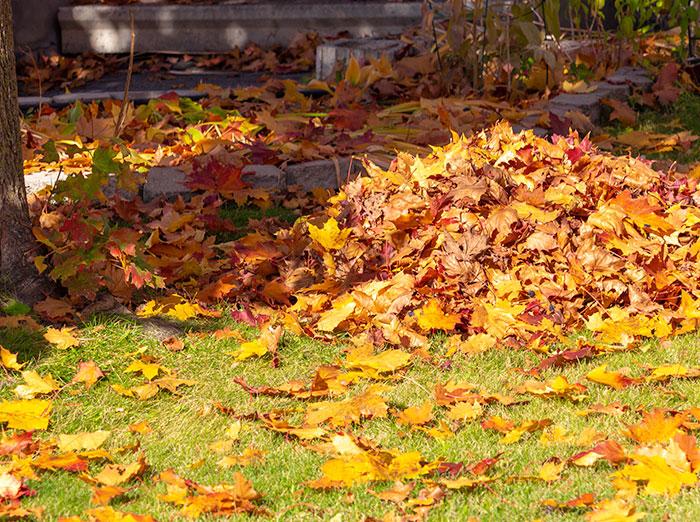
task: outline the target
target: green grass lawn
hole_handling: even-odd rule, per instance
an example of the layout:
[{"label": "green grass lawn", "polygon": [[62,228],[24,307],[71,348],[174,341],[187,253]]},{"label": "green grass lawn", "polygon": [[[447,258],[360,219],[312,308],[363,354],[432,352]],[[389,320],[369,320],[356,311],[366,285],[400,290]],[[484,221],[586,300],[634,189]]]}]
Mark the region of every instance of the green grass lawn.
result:
[{"label": "green grass lawn", "polygon": [[[680,95],[677,101],[665,108],[661,107],[656,107],[652,109],[632,104],[638,113],[637,122],[631,128],[618,122],[611,122],[604,130],[610,134],[617,135],[629,130],[636,130],[653,134],[673,134],[683,131],[689,131],[696,136],[700,136],[700,94],[685,92]],[[688,164],[700,161],[700,140],[695,140],[688,150],[676,150],[668,152],[650,152],[643,154],[650,159],[663,159],[675,161],[681,164]],[[624,153],[629,147],[619,146],[615,152]]]},{"label": "green grass lawn", "polygon": [[[111,450],[139,441],[150,468],[133,491],[111,503],[115,509],[154,516],[158,520],[183,520],[177,508],[158,499],[166,487],[152,480],[159,472],[172,467],[181,476],[208,485],[231,481],[235,471],[241,471],[263,495],[262,505],[281,520],[361,520],[365,515],[380,518],[395,507],[369,494],[368,489],[380,491],[391,486],[388,482],[317,492],[304,483],[319,478],[324,456],[303,446],[299,441],[267,429],[257,421],[243,420],[240,437],[229,453],[238,453],[251,445],[266,452],[264,462],[240,468],[223,469],[216,464],[221,457],[208,446],[222,439],[234,420],[212,406],[216,400],[242,414],[305,405],[306,401],[284,398],[252,397],[232,380],[239,375],[254,385],[279,385],[296,378],[308,382],[319,365],[335,362],[343,358],[342,344],[326,344],[285,334],[279,346],[280,367],[272,367],[269,355],[236,363],[230,353],[238,346],[234,339],[217,340],[211,335],[186,338],[183,351],[171,352],[156,340],[145,337],[138,324],[115,316],[98,316],[79,329],[82,345],[64,351],[49,346],[39,334],[13,329],[0,329],[0,343],[42,375],[49,373],[62,384],[72,380],[79,362],[94,360],[107,376],[86,392],[82,384],[67,387],[56,395],[49,429],[39,437],[103,429],[113,432],[104,447]],[[429,513],[429,520],[464,520],[471,516],[484,520],[578,520],[585,511],[549,512],[540,503],[549,497],[563,502],[589,491],[604,499],[614,494],[608,475],[614,470],[603,460],[591,468],[565,467],[560,480],[551,483],[509,480],[516,475],[537,475],[540,465],[550,457],[566,458],[587,448],[565,444],[545,445],[540,442],[540,433],[526,434],[521,441],[510,445],[499,444],[500,434],[482,429],[479,420],[464,423],[451,437],[442,440],[397,424],[391,412],[389,418],[363,421],[349,431],[371,439],[385,448],[420,451],[426,459],[470,463],[504,452],[491,474],[501,477],[486,488],[451,492]],[[655,407],[679,409],[700,405],[700,388],[697,381],[676,379],[667,384],[645,384],[618,391],[585,380],[586,372],[605,362],[612,371],[628,366],[638,376],[644,367],[670,363],[700,366],[699,336],[688,334],[662,346],[655,342],[632,351],[615,353],[543,373],[543,379],[559,374],[588,385],[588,397],[580,402],[524,396],[529,403],[509,406],[493,405],[485,407],[485,416],[498,415],[516,421],[548,418],[575,435],[591,427],[628,446],[620,430],[640,419],[637,408],[649,410]],[[452,379],[469,382],[485,392],[510,393],[528,378],[515,370],[533,366],[542,356],[526,351],[497,348],[476,356],[455,355],[449,366],[439,339],[432,344],[433,364],[415,356],[411,367],[386,383],[392,388],[385,395],[392,411],[433,399],[434,384]],[[45,520],[80,514],[90,507],[90,487],[73,472],[45,472],[28,484],[38,493],[22,503],[45,508]],[[132,386],[145,380],[124,371],[138,351],[151,356],[182,378],[197,380],[197,385],[182,388],[180,397],[163,392],[145,401],[119,396],[110,385]],[[634,501],[638,511],[648,512],[647,520],[693,520],[700,517],[700,489],[687,489],[674,498],[641,495]],[[225,314],[224,318],[187,323],[188,330],[208,332],[226,326],[239,328],[247,338],[255,337],[255,330],[236,323]],[[631,407],[620,417],[601,415],[582,417],[577,412],[595,403],[608,404],[616,401]],[[14,399],[12,389],[22,381],[18,372],[5,373],[0,398]],[[154,430],[149,435],[130,434],[127,425],[146,420]],[[132,462],[136,455],[128,452],[116,455],[116,461]],[[366,381],[350,388],[351,396],[368,385]],[[445,408],[435,408],[437,419],[444,417]],[[102,464],[93,464],[90,471],[97,472]]]}]

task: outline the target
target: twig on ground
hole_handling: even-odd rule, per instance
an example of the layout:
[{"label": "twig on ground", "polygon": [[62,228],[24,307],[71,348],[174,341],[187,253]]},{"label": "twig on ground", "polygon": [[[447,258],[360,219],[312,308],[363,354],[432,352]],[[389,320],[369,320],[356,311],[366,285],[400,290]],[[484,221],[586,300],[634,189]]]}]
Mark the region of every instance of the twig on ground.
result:
[{"label": "twig on ground", "polygon": [[127,76],[125,81],[124,94],[122,103],[115,128],[114,136],[115,138],[119,137],[126,115],[127,108],[129,101],[129,90],[132,77],[134,61],[135,43],[135,25],[133,12],[130,12],[130,50],[128,67],[127,72]]}]

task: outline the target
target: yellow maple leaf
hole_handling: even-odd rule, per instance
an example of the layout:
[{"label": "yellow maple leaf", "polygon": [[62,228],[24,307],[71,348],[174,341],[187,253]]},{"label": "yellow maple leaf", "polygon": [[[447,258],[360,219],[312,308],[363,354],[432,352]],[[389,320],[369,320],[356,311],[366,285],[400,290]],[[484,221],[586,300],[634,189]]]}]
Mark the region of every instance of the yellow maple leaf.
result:
[{"label": "yellow maple leaf", "polygon": [[9,428],[25,430],[44,430],[48,427],[49,418],[52,408],[52,403],[50,400],[33,399],[29,400],[22,400],[4,401],[0,403],[0,422],[6,422]]},{"label": "yellow maple leaf", "polygon": [[542,480],[546,482],[553,482],[560,479],[560,475],[565,465],[565,462],[561,462],[554,460],[543,463],[539,472],[538,477]]},{"label": "yellow maple leaf", "polygon": [[450,420],[456,421],[473,420],[483,415],[484,410],[480,403],[475,400],[471,403],[467,402],[460,402],[451,407],[445,416]]},{"label": "yellow maple leaf", "polygon": [[0,346],[0,364],[7,369],[11,369],[20,370],[26,363],[21,364],[17,362],[17,354],[12,353],[1,345]]},{"label": "yellow maple leaf", "polygon": [[60,329],[49,327],[43,337],[50,343],[61,349],[67,349],[71,347],[79,345],[79,341],[73,334],[75,327],[64,327]]},{"label": "yellow maple leaf", "polygon": [[350,233],[351,229],[340,230],[337,221],[333,218],[329,218],[324,224],[322,228],[320,228],[312,224],[308,225],[309,234],[312,239],[327,250],[334,250],[342,248],[345,244]]},{"label": "yellow maple leaf", "polygon": [[331,332],[343,321],[350,317],[353,313],[356,307],[356,302],[351,294],[345,294],[334,301],[332,309],[321,314],[316,326],[317,330]]},{"label": "yellow maple leaf", "polygon": [[630,456],[637,463],[626,466],[615,474],[636,481],[646,482],[645,491],[650,494],[667,495],[675,495],[679,493],[682,486],[695,484],[698,480],[696,475],[690,471],[678,469],[670,466],[665,459],[657,455],[653,455],[649,456],[645,455],[634,454]]},{"label": "yellow maple leaf", "polygon": [[420,405],[409,407],[404,410],[397,415],[397,421],[399,424],[412,426],[415,425],[422,425],[432,421],[432,404],[429,400]]},{"label": "yellow maple leaf", "polygon": [[40,376],[35,370],[22,372],[22,377],[26,384],[19,385],[12,391],[21,399],[32,399],[37,395],[42,395],[51,393],[59,389],[60,387],[50,374],[45,377]]},{"label": "yellow maple leaf", "polygon": [[259,357],[264,355],[269,352],[274,352],[277,347],[283,330],[281,326],[275,327],[266,324],[261,327],[262,332],[259,338],[247,342],[241,343],[239,348],[231,354],[239,361],[247,359],[255,356]]},{"label": "yellow maple leaf", "polygon": [[197,316],[216,317],[220,315],[218,312],[206,309],[195,302],[191,302],[176,294],[171,295],[152,300],[146,303],[138,310],[137,315],[144,317],[152,317],[158,315],[165,315],[181,321],[184,321]]},{"label": "yellow maple leaf", "polygon": [[72,434],[62,434],[58,435],[58,448],[64,452],[88,450],[94,450],[102,446],[112,432],[104,430],[99,430],[94,432],[80,432]]},{"label": "yellow maple leaf", "polygon": [[415,311],[415,316],[418,324],[421,329],[427,332],[435,329],[442,330],[453,330],[455,326],[460,320],[459,314],[447,314],[442,310],[439,300],[432,298],[423,307]]},{"label": "yellow maple leaf", "polygon": [[369,376],[373,378],[380,378],[379,374],[393,372],[404,367],[408,366],[412,357],[410,353],[396,349],[386,350],[375,355],[372,345],[364,345],[353,349],[348,352],[344,366],[349,369],[357,369],[361,370]]},{"label": "yellow maple leaf", "polygon": [[151,380],[157,376],[159,372],[169,373],[169,370],[156,363],[145,362],[141,359],[134,361],[123,371],[130,373],[136,373],[140,372],[145,377],[149,380]]},{"label": "yellow maple leaf", "polygon": [[152,382],[149,382],[144,385],[128,388],[118,384],[113,384],[112,389],[119,394],[128,397],[136,398],[140,400],[146,400],[156,395],[160,389],[157,385]]},{"label": "yellow maple leaf", "polygon": [[268,351],[267,345],[259,339],[254,339],[254,340],[246,342],[240,344],[239,348],[233,353],[234,357],[238,360],[244,360],[253,357],[259,357],[265,355]]},{"label": "yellow maple leaf", "polygon": [[637,382],[637,380],[629,377],[618,372],[607,372],[607,364],[602,364],[589,372],[586,376],[587,379],[597,383],[607,385],[618,390],[626,387]]},{"label": "yellow maple leaf", "polygon": [[616,499],[607,499],[596,504],[592,511],[586,515],[587,522],[635,522],[645,517],[646,512],[637,512],[634,506],[622,499],[614,498]]}]

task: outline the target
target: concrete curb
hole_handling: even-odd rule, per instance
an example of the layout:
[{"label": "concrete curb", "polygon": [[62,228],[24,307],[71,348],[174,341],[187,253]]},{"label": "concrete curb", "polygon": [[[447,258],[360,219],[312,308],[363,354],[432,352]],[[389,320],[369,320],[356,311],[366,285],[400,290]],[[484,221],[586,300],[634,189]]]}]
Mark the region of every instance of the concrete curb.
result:
[{"label": "concrete curb", "polygon": [[375,1],[361,2],[336,1],[313,3],[285,3],[242,5],[229,4],[209,5],[139,5],[123,6],[85,5],[60,8],[58,16],[62,39],[63,53],[77,53],[90,51],[102,53],[127,53],[130,40],[130,12],[134,15],[136,34],[136,52],[223,52],[252,43],[263,45],[288,44],[298,32],[315,31],[328,36],[346,30],[354,37],[373,37],[396,33],[421,21],[421,2],[393,3]]}]

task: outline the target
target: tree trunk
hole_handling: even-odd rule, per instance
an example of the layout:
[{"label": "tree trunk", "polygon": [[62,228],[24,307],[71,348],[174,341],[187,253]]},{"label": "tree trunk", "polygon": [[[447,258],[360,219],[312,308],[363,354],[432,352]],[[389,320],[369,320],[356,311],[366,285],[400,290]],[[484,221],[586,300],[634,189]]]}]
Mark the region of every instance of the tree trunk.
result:
[{"label": "tree trunk", "polygon": [[23,172],[19,118],[13,38],[12,16],[10,4],[11,0],[0,0],[0,289],[31,305],[42,298],[45,281],[38,274],[33,263],[33,250],[36,246],[31,230]]}]

